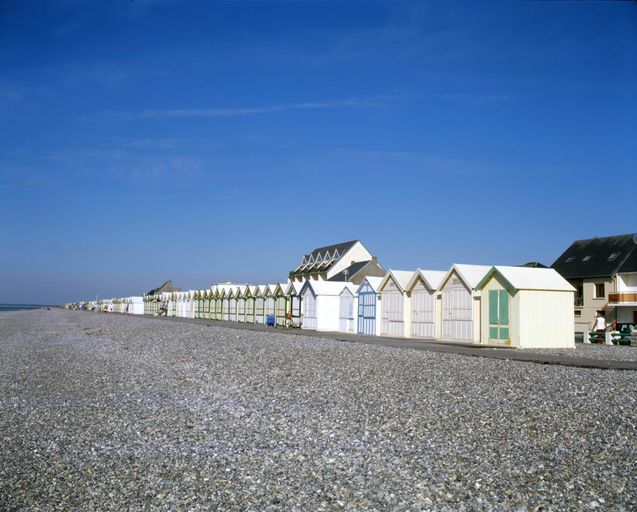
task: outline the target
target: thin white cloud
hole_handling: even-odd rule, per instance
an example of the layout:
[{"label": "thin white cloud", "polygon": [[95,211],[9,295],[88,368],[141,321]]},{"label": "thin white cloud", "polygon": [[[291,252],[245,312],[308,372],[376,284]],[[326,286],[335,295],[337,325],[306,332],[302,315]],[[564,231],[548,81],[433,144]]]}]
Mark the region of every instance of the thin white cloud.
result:
[{"label": "thin white cloud", "polygon": [[375,96],[377,97],[354,97],[342,100],[310,102],[295,103],[256,107],[244,107],[216,109],[150,109],[134,112],[118,112],[117,114],[128,119],[141,119],[164,118],[168,119],[187,118],[222,118],[274,113],[295,110],[349,108],[375,108],[388,106],[388,97]]}]

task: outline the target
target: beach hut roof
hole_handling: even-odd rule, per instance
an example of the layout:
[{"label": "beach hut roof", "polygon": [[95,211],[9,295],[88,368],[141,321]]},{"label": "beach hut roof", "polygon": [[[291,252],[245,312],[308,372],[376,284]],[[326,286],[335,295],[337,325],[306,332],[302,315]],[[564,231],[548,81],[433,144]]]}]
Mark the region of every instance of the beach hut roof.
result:
[{"label": "beach hut roof", "polygon": [[452,266],[441,281],[439,287],[442,287],[447,281],[451,275],[455,272],[465,284],[468,287],[473,290],[492,267],[491,265],[486,265],[456,264],[453,264]]},{"label": "beach hut roof", "polygon": [[498,276],[507,284],[509,288],[517,290],[532,290],[565,291],[574,292],[575,290],[556,270],[547,268],[514,267],[510,266],[493,266],[486,274],[475,288],[481,289],[494,274]]},{"label": "beach hut roof", "polygon": [[411,290],[416,283],[419,277],[423,280],[430,289],[435,290],[439,287],[442,281],[446,274],[445,271],[430,270],[422,269],[418,268],[410,280],[407,286],[407,289]]},{"label": "beach hut roof", "polygon": [[342,292],[345,287],[352,287],[355,293],[357,286],[353,285],[350,283],[306,280],[302,288],[300,294],[304,293],[307,288],[310,288],[315,295],[325,295],[338,296]]},{"label": "beach hut roof", "polygon": [[359,290],[365,283],[367,281],[374,292],[377,292],[379,287],[383,280],[383,278],[381,277],[377,277],[367,276],[363,281],[359,287]]},{"label": "beach hut roof", "polygon": [[384,277],[380,285],[379,286],[379,290],[382,290],[389,279],[393,279],[403,293],[406,289],[411,279],[414,274],[414,271],[394,270],[390,269]]},{"label": "beach hut roof", "polygon": [[303,282],[291,282],[286,286],[285,290],[285,294],[288,295],[299,295],[304,284]]}]

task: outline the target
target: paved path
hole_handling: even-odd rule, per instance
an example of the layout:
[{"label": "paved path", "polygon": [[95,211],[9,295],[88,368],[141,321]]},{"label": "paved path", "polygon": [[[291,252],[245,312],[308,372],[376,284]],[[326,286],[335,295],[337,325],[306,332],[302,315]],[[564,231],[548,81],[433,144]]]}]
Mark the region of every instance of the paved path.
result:
[{"label": "paved path", "polygon": [[443,342],[435,340],[383,337],[333,332],[268,327],[264,325],[232,322],[207,319],[196,319],[176,317],[161,317],[144,315],[145,318],[155,319],[159,321],[166,321],[212,325],[233,329],[260,332],[267,332],[275,329],[280,333],[290,335],[298,335],[333,339],[338,341],[382,346],[433,352],[457,354],[468,356],[527,362],[585,368],[624,370],[637,370],[637,361],[607,360],[564,355],[557,355],[534,353],[518,349],[490,347],[458,342]]}]

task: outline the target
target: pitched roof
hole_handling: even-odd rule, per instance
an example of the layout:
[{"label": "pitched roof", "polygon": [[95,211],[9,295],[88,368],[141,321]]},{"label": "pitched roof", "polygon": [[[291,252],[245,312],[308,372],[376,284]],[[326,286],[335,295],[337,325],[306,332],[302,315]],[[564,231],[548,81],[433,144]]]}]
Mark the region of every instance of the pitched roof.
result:
[{"label": "pitched roof", "polygon": [[574,241],[565,252],[557,258],[551,267],[558,271],[564,278],[580,278],[610,276],[620,272],[637,272],[637,233],[623,235]]},{"label": "pitched roof", "polygon": [[178,288],[174,287],[171,280],[169,280],[159,287],[155,289],[150,290],[147,295],[153,295],[163,293],[165,292],[170,293],[177,291],[182,291]]},{"label": "pitched roof", "polygon": [[327,295],[338,296],[343,290],[346,287],[353,289],[355,294],[356,286],[350,283],[338,282],[322,281],[306,280],[300,292],[304,293],[307,288],[311,288],[313,293],[316,295]]},{"label": "pitched roof", "polygon": [[436,290],[439,286],[447,273],[446,271],[427,270],[418,268],[410,280],[407,286],[407,289],[411,289],[416,282],[419,276],[420,276],[431,289]]},{"label": "pitched roof", "polygon": [[442,280],[439,286],[442,286],[452,274],[455,271],[466,285],[471,289],[475,289],[477,285],[492,267],[488,265],[453,264]]},{"label": "pitched roof", "polygon": [[[354,241],[344,242],[314,249],[311,253],[304,256],[302,262],[292,271],[288,274],[291,276],[317,271],[323,271],[328,269],[332,266],[348,251],[359,241],[354,239]],[[324,258],[328,256],[327,260]]]},{"label": "pitched roof", "polygon": [[400,288],[401,292],[405,291],[409,282],[414,274],[414,271],[394,270],[390,269],[385,276],[379,286],[379,289],[382,289],[390,278],[392,278]]},{"label": "pitched roof", "polygon": [[554,269],[502,266],[494,266],[487,273],[476,287],[479,289],[483,287],[493,274],[497,274],[513,288],[517,290],[536,290],[567,291],[572,292],[576,290]]},{"label": "pitched roof", "polygon": [[376,292],[381,283],[382,283],[383,279],[382,277],[378,277],[368,276],[366,277],[365,277],[359,288],[367,281],[374,292]]},{"label": "pitched roof", "polygon": [[360,272],[364,271],[368,266],[373,265],[377,266],[382,272],[382,267],[378,263],[373,260],[367,260],[363,261],[357,262],[351,264],[350,266],[328,279],[328,281],[350,281]]}]

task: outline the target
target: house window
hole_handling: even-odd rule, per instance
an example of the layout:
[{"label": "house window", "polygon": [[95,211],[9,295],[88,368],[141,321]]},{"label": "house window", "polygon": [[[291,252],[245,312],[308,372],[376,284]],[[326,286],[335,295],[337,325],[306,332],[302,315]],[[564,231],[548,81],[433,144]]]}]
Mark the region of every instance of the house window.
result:
[{"label": "house window", "polygon": [[620,253],[618,252],[614,253],[613,253],[608,257],[608,261],[613,261],[618,257]]},{"label": "house window", "polygon": [[594,298],[605,298],[605,284],[603,283],[595,283],[595,293]]},{"label": "house window", "polygon": [[566,263],[572,263],[570,262],[574,261],[575,258],[574,257],[570,257],[566,259],[565,262]]},{"label": "house window", "polygon": [[581,315],[582,311],[580,309],[576,309],[575,311],[574,309],[574,316],[577,317],[581,317]]},{"label": "house window", "polygon": [[585,256],[582,260],[584,262],[590,261],[589,260],[593,257],[590,255]]}]

